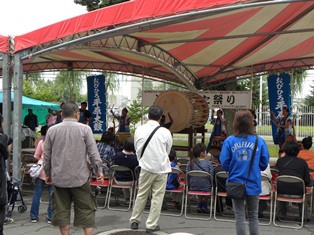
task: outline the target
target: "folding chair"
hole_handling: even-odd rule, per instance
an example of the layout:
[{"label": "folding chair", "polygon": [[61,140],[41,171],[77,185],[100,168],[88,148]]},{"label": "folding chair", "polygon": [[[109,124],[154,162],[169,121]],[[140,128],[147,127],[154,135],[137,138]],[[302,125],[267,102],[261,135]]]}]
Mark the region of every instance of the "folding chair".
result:
[{"label": "folding chair", "polygon": [[26,186],[31,186],[33,192],[34,182],[32,178],[31,178],[29,173],[28,172],[32,165],[36,163],[37,163],[38,160],[34,157],[34,154],[32,154],[24,153],[22,157],[21,164],[21,173],[22,171],[21,184],[23,191],[26,191],[23,187]]},{"label": "folding chair", "polygon": [[[217,209],[218,201],[219,197],[226,198],[227,198],[227,194],[226,190],[222,190],[221,188],[225,188],[225,184],[226,180],[228,177],[228,173],[225,171],[220,171],[222,172],[217,172],[215,175],[215,181],[216,185],[215,189],[214,208],[214,219],[218,221],[233,222],[235,222],[235,219],[222,219],[217,217]],[[225,216],[222,211],[220,213],[224,218]],[[220,205],[221,207],[223,206],[221,205]]]},{"label": "folding chair", "polygon": [[[186,176],[187,180],[186,179],[187,185],[186,183],[185,203],[185,216],[187,219],[206,220],[210,220],[212,215],[213,197],[214,193],[213,192],[213,179],[211,174],[204,171],[195,170],[187,172]],[[191,209],[190,206],[190,198],[194,196],[208,196],[210,199],[210,207],[209,209],[210,213],[208,217],[192,216],[194,217],[188,216],[187,209],[188,211],[188,203],[189,205],[189,209]],[[211,183],[211,191],[209,192],[196,191],[190,190],[189,185],[189,177],[197,177],[201,178],[208,177]]]},{"label": "folding chair", "polygon": [[[304,182],[301,178],[294,176],[282,175],[284,176],[278,176],[275,183],[276,188],[274,200],[274,209],[273,222],[275,226],[283,227],[287,228],[300,229],[302,228],[304,224],[305,204],[306,191]],[[277,201],[284,202],[288,202],[293,203],[302,204],[302,211],[301,222],[300,226],[294,226],[281,224],[277,224],[276,219],[276,215]],[[295,187],[295,186],[300,184],[303,191],[302,195],[278,194],[278,188],[279,190],[281,186],[277,184],[280,182],[284,183],[284,187],[286,188]],[[291,221],[286,221],[290,223],[291,225]]]},{"label": "folding chair", "polygon": [[173,216],[181,216],[183,213],[184,204],[185,186],[185,182],[186,182],[184,174],[180,169],[172,167],[172,171],[171,174],[176,174],[180,183],[180,184],[179,188],[175,189],[166,189],[164,201],[166,200],[167,193],[168,195],[169,193],[172,197],[174,193],[176,196],[177,194],[182,195],[181,198],[181,203],[180,212],[179,214],[173,213],[169,213],[161,212],[162,215]]},{"label": "folding chair", "polygon": [[310,198],[309,199],[305,201],[309,201],[310,205],[309,212],[309,218],[312,214],[313,210],[313,185],[309,185],[311,186],[306,186],[306,197]]},{"label": "folding chair", "polygon": [[310,197],[310,216],[312,215],[313,209],[313,205],[314,207],[313,202],[314,199],[313,194],[313,189],[314,179],[311,174],[311,172],[314,172],[314,168],[310,168],[309,166],[308,170],[309,168],[309,172],[311,177],[311,185],[306,187],[307,192],[306,195]]},{"label": "folding chair", "polygon": [[[96,176],[92,175],[91,174],[91,179],[90,184],[92,188],[95,188],[94,192],[95,190],[96,201],[99,201],[97,200],[102,198],[100,196],[104,190],[104,189],[107,191],[105,191],[104,204],[102,208],[103,210],[107,205],[108,197],[110,181],[108,175],[104,175],[104,180],[102,181],[98,181],[96,180]],[[103,172],[109,172],[109,168],[107,166],[105,162],[104,161],[102,165],[103,169]],[[97,205],[99,208],[98,204]]]},{"label": "folding chair", "polygon": [[272,223],[273,207],[273,194],[271,182],[266,176],[262,176],[261,180],[268,185],[270,193],[266,195],[260,195],[259,198],[260,201],[266,201],[270,203],[269,221],[268,223],[261,222],[261,219],[258,220],[260,221],[259,224],[262,225],[270,225]]},{"label": "folding chair", "polygon": [[187,164],[181,164],[180,163],[179,168],[184,174],[186,174],[186,170]]},{"label": "folding chair", "polygon": [[177,161],[178,165],[187,164],[189,161],[189,159],[187,158],[178,158]]},{"label": "folding chair", "polygon": [[[109,189],[108,202],[108,209],[112,210],[121,211],[129,211],[131,207],[133,199],[133,194],[135,182],[135,179],[133,171],[129,168],[124,166],[116,165],[112,165],[110,168],[111,173]],[[112,190],[113,188],[118,189],[128,189],[129,191],[129,201],[128,206],[126,209],[120,208],[112,208],[110,205],[112,193]],[[132,180],[124,184],[117,183],[115,176],[116,173],[128,173],[131,175],[132,179]],[[120,196],[116,194],[116,199]]]}]

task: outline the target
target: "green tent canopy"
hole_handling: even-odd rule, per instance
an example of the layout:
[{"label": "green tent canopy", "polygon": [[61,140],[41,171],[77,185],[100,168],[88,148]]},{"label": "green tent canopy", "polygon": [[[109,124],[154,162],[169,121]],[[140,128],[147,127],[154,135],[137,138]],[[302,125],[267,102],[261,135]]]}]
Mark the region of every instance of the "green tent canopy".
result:
[{"label": "green tent canopy", "polygon": [[[28,113],[28,109],[33,109],[33,113],[37,115],[38,119],[38,124],[41,125],[45,125],[46,123],[46,116],[48,113],[48,108],[50,108],[53,110],[59,110],[61,105],[52,103],[34,99],[24,96],[22,96],[22,120],[23,122],[24,118]],[[3,93],[1,90],[0,94],[0,98],[1,108],[2,111],[3,96]],[[11,99],[13,105],[14,98],[14,94],[15,93],[11,92]]]}]

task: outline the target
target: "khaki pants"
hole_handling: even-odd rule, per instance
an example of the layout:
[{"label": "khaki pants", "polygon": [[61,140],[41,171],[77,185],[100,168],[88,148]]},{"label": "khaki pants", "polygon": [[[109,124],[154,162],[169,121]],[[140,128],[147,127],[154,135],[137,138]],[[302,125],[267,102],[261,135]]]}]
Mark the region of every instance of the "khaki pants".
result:
[{"label": "khaki pants", "polygon": [[142,169],[141,170],[139,181],[139,188],[133,211],[130,222],[140,222],[142,214],[144,210],[150,191],[152,194],[151,205],[149,214],[148,218],[146,222],[146,228],[150,229],[154,229],[157,225],[160,215],[162,205],[164,197],[166,187],[167,177],[168,174],[163,174],[151,173]]}]

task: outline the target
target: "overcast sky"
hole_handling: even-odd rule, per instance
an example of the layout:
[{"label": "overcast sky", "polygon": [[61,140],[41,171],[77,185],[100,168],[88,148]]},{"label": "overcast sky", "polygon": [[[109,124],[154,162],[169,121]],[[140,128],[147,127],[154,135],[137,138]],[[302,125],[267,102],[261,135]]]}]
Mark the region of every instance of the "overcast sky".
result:
[{"label": "overcast sky", "polygon": [[87,12],[85,7],[74,3],[74,0],[0,0],[0,7],[1,11],[0,18],[0,35],[7,36],[7,35],[14,36],[26,33],[51,24],[79,15],[83,14]]}]

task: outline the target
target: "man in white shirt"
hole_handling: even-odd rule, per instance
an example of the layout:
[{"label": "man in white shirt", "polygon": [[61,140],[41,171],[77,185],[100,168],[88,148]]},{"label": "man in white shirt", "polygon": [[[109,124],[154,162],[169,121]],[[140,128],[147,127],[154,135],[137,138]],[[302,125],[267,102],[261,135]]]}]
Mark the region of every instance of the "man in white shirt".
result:
[{"label": "man in white shirt", "polygon": [[171,172],[171,168],[168,155],[169,155],[172,145],[172,138],[171,133],[168,129],[161,127],[156,131],[148,143],[142,155],[143,147],[147,139],[154,130],[156,128],[160,126],[159,122],[163,113],[162,107],[156,106],[150,106],[148,113],[149,121],[136,129],[134,137],[134,142],[137,156],[139,161],[139,165],[141,168],[141,172],[139,178],[139,188],[132,215],[130,221],[131,225],[131,229],[136,230],[140,222],[141,216],[144,210],[148,196],[152,191],[152,195],[150,211],[146,224],[146,232],[151,233],[155,231],[159,231],[160,227],[157,223],[159,219],[163,200],[165,192],[168,172]]}]

